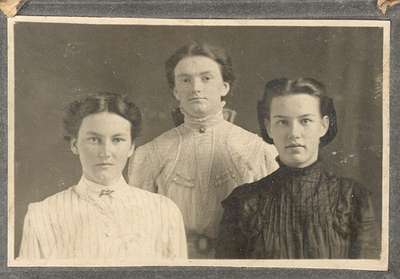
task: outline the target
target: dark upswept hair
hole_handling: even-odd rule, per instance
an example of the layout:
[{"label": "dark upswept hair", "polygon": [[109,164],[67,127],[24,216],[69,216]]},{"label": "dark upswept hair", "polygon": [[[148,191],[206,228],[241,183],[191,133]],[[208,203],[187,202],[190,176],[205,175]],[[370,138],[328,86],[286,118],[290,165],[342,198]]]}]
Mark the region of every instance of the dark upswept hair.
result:
[{"label": "dark upswept hair", "polygon": [[337,131],[337,127],[336,112],[332,98],[325,95],[326,93],[325,86],[320,82],[312,78],[299,78],[294,80],[290,80],[286,78],[278,78],[270,81],[265,85],[263,97],[258,102],[257,106],[258,116],[258,120],[262,137],[267,142],[273,144],[273,139],[268,134],[263,120],[270,118],[270,110],[272,99],[275,97],[299,94],[308,94],[319,98],[320,102],[320,110],[321,116],[328,116],[329,120],[329,125],[327,133],[320,138],[320,147],[324,146],[331,142],[335,138]]},{"label": "dark upswept hair", "polygon": [[64,131],[65,132],[64,139],[68,141],[72,140],[73,138],[77,138],[81,124],[84,118],[89,115],[104,112],[114,113],[128,120],[131,124],[131,136],[132,142],[140,134],[141,126],[141,119],[142,119],[140,111],[136,105],[130,100],[128,96],[115,93],[105,92],[99,92],[76,100],[67,105],[64,111],[65,112],[63,121]]},{"label": "dark upswept hair", "polygon": [[183,59],[187,57],[198,56],[204,56],[209,58],[215,61],[219,65],[223,80],[228,83],[232,87],[235,80],[231,58],[227,54],[224,49],[205,43],[193,42],[178,49],[177,49],[175,53],[171,55],[165,64],[165,67],[168,84],[172,90],[175,86],[175,78],[174,71],[178,63]]}]

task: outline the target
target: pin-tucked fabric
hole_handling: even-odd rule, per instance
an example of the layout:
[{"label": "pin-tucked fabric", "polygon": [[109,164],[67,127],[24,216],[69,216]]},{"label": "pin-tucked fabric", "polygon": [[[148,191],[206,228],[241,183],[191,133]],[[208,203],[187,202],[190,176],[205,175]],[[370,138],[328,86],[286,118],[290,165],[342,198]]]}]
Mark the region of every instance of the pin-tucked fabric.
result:
[{"label": "pin-tucked fabric", "polygon": [[82,177],[79,183],[40,202],[30,204],[24,222],[23,236],[20,250],[19,259],[119,259],[130,260],[187,258],[186,240],[182,216],[176,205],[166,197],[148,192],[128,185],[122,177],[116,185],[106,186],[98,185]]},{"label": "pin-tucked fabric", "polygon": [[282,165],[277,171],[261,180],[256,182],[238,187],[223,203],[225,209],[217,244],[217,258],[295,259],[311,259],[378,258],[380,249],[377,234],[377,224],[370,196],[367,190],[353,180],[346,178],[339,177],[324,169],[323,164],[319,161],[312,165],[301,169],[292,168]]}]

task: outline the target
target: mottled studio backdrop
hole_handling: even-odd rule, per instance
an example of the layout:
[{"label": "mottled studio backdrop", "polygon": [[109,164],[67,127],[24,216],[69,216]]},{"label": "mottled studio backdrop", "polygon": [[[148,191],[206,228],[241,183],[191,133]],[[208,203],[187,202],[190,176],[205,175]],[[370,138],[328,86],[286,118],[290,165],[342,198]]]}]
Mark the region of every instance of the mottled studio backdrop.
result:
[{"label": "mottled studio backdrop", "polygon": [[381,28],[291,27],[194,27],[160,26],[107,26],[63,24],[16,23],[15,31],[15,248],[18,252],[23,222],[28,203],[41,200],[78,182],[81,174],[79,160],[71,153],[68,143],[63,140],[62,119],[62,108],[78,96],[97,91],[108,91],[132,94],[144,116],[144,129],[137,146],[146,142],[174,126],[169,112],[177,105],[167,85],[164,69],[164,62],[177,48],[194,40],[205,41],[224,47],[232,56],[237,80],[227,101],[227,106],[237,112],[235,123],[251,131],[258,133],[256,114],[256,102],[262,92],[264,84],[271,79],[281,77],[295,78],[300,76],[313,77],[323,82],[334,99],[338,116],[339,132],[335,140],[322,151],[324,161],[336,171],[361,181],[373,194],[377,216],[381,216],[382,108],[382,45],[383,33]]}]

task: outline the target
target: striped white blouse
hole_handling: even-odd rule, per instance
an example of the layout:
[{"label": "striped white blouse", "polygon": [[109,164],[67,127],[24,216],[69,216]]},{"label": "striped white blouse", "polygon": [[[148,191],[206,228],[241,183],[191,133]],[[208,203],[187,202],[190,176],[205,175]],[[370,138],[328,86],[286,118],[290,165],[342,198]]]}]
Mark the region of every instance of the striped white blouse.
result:
[{"label": "striped white blouse", "polygon": [[131,260],[187,258],[186,240],[182,216],[176,205],[166,197],[139,189],[128,185],[122,176],[116,185],[108,186],[98,185],[82,177],[79,183],[40,202],[30,204],[24,223],[23,235],[19,257],[21,259],[106,259],[117,259]]}]

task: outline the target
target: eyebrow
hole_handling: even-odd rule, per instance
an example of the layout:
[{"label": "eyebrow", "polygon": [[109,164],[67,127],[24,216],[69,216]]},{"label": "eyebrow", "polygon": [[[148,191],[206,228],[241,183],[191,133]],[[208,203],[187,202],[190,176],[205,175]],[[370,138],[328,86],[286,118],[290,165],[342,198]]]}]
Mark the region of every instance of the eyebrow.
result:
[{"label": "eyebrow", "polygon": [[[301,118],[305,117],[316,116],[315,114],[305,114],[301,115],[295,118]],[[289,116],[279,115],[274,115],[273,118],[290,118]]]},{"label": "eyebrow", "polygon": [[101,136],[101,134],[91,131],[87,131],[86,134],[91,135]]},{"label": "eyebrow", "polygon": [[[186,73],[180,73],[182,74],[178,74],[177,77],[181,77],[192,76],[192,74]],[[201,72],[197,75],[212,74],[214,73],[211,71],[203,71],[205,72]]]},{"label": "eyebrow", "polygon": [[[95,132],[93,131],[89,131],[85,133],[88,135],[93,135],[102,137],[104,135]],[[112,137],[121,136],[130,136],[126,133],[119,133],[112,135]]]}]

